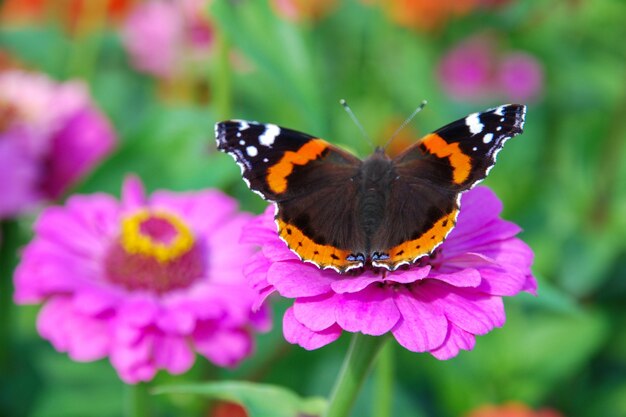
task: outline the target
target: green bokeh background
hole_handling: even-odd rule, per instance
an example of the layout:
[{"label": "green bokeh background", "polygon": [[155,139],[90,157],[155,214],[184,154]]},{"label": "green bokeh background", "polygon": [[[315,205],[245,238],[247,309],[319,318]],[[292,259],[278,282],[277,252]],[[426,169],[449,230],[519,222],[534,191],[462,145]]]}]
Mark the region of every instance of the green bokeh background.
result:
[{"label": "green bokeh background", "polygon": [[[0,46],[27,64],[58,79],[83,78],[88,82],[95,100],[110,118],[121,140],[117,151],[72,192],[87,193],[102,191],[118,195],[125,174],[138,173],[150,191],[160,188],[184,190],[218,187],[239,199],[242,209],[260,212],[266,203],[247,190],[232,159],[214,150],[213,123],[226,117],[266,121],[319,135],[364,157],[371,149],[337,102],[346,97],[367,131],[379,141],[388,124],[409,114],[425,98],[430,103],[411,124],[414,132],[425,133],[467,114],[501,103],[479,101],[460,103],[448,99],[437,82],[436,65],[447,49],[469,36],[488,30],[496,33],[503,48],[522,49],[536,56],[546,70],[542,98],[529,104],[525,134],[509,142],[486,182],[504,202],[504,217],[523,226],[523,237],[537,255],[533,269],[539,281],[539,296],[522,295],[506,300],[507,325],[479,338],[475,349],[445,362],[393,346],[396,375],[393,417],[457,417],[482,404],[518,400],[536,407],[550,406],[570,417],[625,417],[626,411],[626,4],[623,0],[568,1],[518,0],[496,11],[481,11],[451,22],[432,34],[399,27],[376,7],[369,7],[356,0],[341,0],[336,10],[320,21],[294,24],[277,17],[264,0],[214,1],[210,12],[221,40],[210,65],[197,68],[197,76],[207,79],[208,102],[164,100],[158,92],[156,80],[132,70],[115,27],[75,38],[53,21],[38,25],[6,25],[0,29]],[[123,413],[124,387],[107,361],[75,364],[36,335],[35,323],[38,307],[3,306],[12,323],[0,336],[11,349],[0,378],[0,416],[117,416]],[[245,379],[283,385],[304,396],[327,395],[347,348],[348,337],[312,353],[286,343],[281,335],[281,317],[289,303],[278,299],[273,303],[275,330],[259,337],[257,353],[234,371],[215,370],[201,357],[185,376],[159,375],[152,385],[196,382],[214,378]],[[155,416],[206,415],[206,400],[188,395],[155,396],[152,409]],[[376,390],[371,379],[360,396],[353,416],[371,416]],[[26,243],[30,237],[31,217],[3,230],[4,238]],[[243,56],[251,70],[234,72],[222,47]],[[12,272],[3,270],[1,278],[6,281]]]}]

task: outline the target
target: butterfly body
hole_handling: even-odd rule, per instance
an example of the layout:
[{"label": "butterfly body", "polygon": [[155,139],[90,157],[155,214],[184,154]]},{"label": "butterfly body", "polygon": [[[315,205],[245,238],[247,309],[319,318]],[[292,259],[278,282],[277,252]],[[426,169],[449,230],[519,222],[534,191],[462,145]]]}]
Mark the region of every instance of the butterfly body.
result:
[{"label": "butterfly body", "polygon": [[274,125],[235,120],[217,123],[216,130],[218,148],[231,154],[240,166],[244,178],[252,190],[276,204],[276,221],[279,235],[302,260],[341,272],[370,265],[393,270],[429,254],[442,243],[454,226],[459,210],[460,195],[485,177],[495,162],[496,155],[506,140],[522,132],[526,106],[505,105],[458,120],[426,136],[394,158],[389,157],[382,148],[377,148],[371,156],[362,160],[316,137]]}]

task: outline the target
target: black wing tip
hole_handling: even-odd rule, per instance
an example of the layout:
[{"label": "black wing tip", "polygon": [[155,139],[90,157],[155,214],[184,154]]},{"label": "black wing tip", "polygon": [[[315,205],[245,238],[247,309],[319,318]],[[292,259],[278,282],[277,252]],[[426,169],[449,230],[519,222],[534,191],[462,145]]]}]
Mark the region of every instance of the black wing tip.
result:
[{"label": "black wing tip", "polygon": [[218,149],[223,149],[222,145],[225,143],[226,132],[226,128],[225,123],[228,123],[226,122],[219,122],[215,124],[214,128],[216,143]]},{"label": "black wing tip", "polygon": [[228,141],[231,136],[228,131],[238,131],[243,130],[244,126],[248,126],[256,122],[250,122],[242,120],[235,119],[225,120],[226,121],[217,122],[214,127],[217,146],[218,149],[223,150],[227,150],[229,147]]},{"label": "black wing tip", "polygon": [[523,105],[515,105],[518,106],[518,110],[516,113],[515,126],[519,131],[519,133],[522,133],[524,127],[527,109],[527,106]]},{"label": "black wing tip", "polygon": [[512,119],[512,133],[516,135],[522,133],[524,127],[527,109],[527,105],[513,103],[511,104],[504,104],[487,110],[486,113],[493,113],[500,116],[505,117],[510,115]]},{"label": "black wing tip", "polygon": [[510,104],[508,106],[511,111],[514,115],[513,130],[516,134],[522,134],[525,122],[527,107],[526,105],[518,104]]}]

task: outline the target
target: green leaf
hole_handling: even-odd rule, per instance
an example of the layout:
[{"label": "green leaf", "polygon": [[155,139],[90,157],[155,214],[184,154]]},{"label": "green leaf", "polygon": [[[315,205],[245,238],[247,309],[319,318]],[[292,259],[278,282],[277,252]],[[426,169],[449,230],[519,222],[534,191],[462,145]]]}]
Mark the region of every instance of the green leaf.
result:
[{"label": "green leaf", "polygon": [[250,417],[296,417],[304,415],[318,416],[322,414],[326,407],[326,400],[320,397],[314,397],[303,399],[291,391],[281,387],[270,385],[239,381],[223,381],[200,384],[157,387],[153,392],[157,394],[188,394],[205,396],[209,398],[237,403],[245,407]]},{"label": "green leaf", "polygon": [[9,27],[0,29],[0,46],[6,49],[29,65],[39,69],[54,77],[61,78],[64,74],[66,61],[70,46],[69,41],[64,33],[57,28],[51,27]]},{"label": "green leaf", "polygon": [[211,7],[211,13],[223,33],[227,35],[233,46],[241,51],[260,71],[265,78],[262,91],[271,91],[276,93],[267,96],[265,101],[272,100],[282,102],[286,100],[300,112],[303,122],[310,122],[310,128],[318,128],[324,124],[321,113],[319,85],[312,62],[310,49],[304,31],[297,26],[280,19],[276,16],[265,1],[256,1],[237,3],[225,2],[214,2]]}]

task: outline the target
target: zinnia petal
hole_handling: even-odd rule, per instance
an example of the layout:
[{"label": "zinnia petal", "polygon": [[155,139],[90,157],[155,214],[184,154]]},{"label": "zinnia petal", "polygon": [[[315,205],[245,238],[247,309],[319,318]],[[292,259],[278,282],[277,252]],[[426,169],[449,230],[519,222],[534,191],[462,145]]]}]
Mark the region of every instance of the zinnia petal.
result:
[{"label": "zinnia petal", "polygon": [[338,339],[341,334],[341,328],[337,325],[333,325],[326,329],[315,332],[300,323],[295,317],[292,308],[287,309],[283,318],[283,332],[286,340],[291,343],[297,344],[308,350],[313,350],[324,346]]}]

